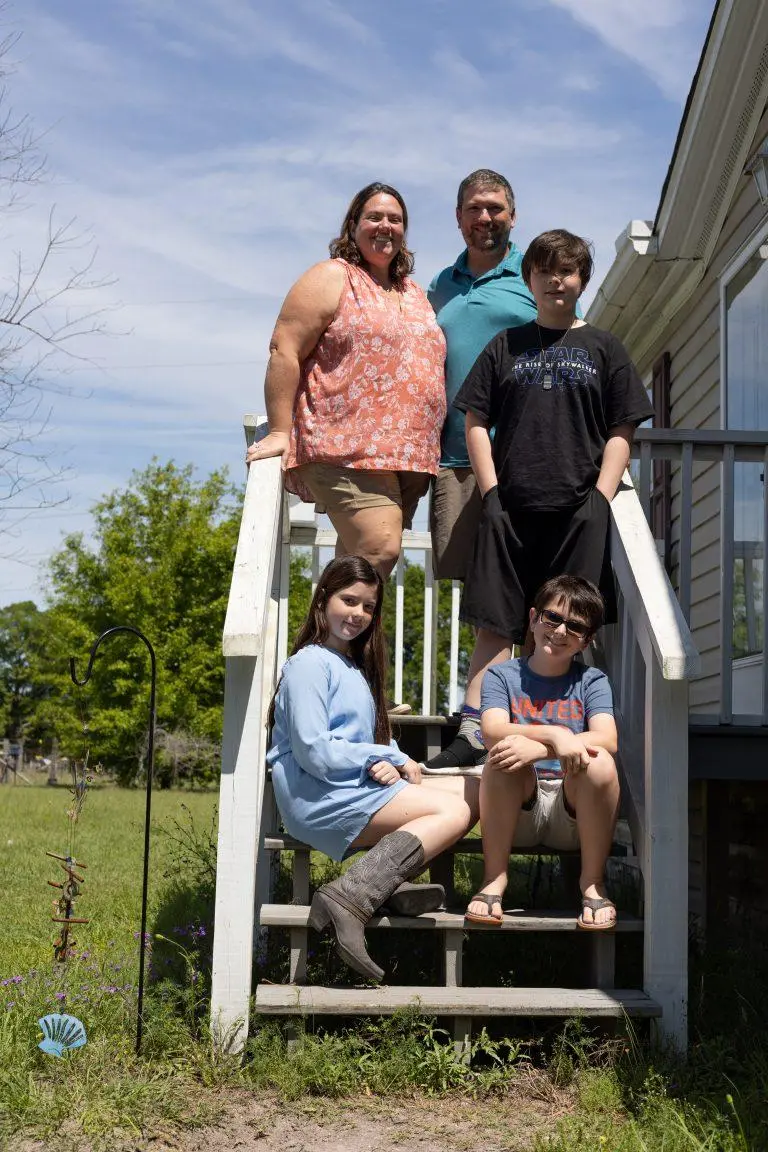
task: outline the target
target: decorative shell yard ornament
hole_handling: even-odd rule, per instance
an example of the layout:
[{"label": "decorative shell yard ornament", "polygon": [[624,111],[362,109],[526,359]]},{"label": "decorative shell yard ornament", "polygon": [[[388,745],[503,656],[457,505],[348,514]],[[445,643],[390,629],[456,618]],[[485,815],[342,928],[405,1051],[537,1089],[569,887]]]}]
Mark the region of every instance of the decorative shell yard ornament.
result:
[{"label": "decorative shell yard ornament", "polygon": [[47,1054],[61,1058],[65,1052],[73,1050],[85,1045],[87,1041],[85,1029],[81,1021],[74,1016],[63,1014],[50,1014],[37,1021],[44,1034],[43,1040],[39,1042],[38,1047]]}]

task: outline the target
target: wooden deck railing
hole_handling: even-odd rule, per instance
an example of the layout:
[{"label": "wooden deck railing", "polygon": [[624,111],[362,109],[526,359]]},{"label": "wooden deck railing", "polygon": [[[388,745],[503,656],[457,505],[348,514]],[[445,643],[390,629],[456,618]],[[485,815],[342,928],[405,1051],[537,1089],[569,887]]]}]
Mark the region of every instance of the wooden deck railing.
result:
[{"label": "wooden deck railing", "polygon": [[[280,568],[276,562],[283,501],[280,459],[269,459],[250,467],[223,636],[226,670],[218,829],[217,871],[212,981],[212,1030],[220,1050],[241,1050],[247,1036],[254,944],[254,910],[257,903],[257,880],[263,889],[269,869],[267,859],[259,859],[263,808],[266,791],[266,713],[275,681]],[[256,426],[255,419],[246,417],[246,439],[252,441]]]},{"label": "wooden deck railing", "polygon": [[657,549],[636,494],[627,477],[612,503],[611,557],[618,591],[619,623],[602,630],[602,646],[594,656],[609,674],[614,688],[624,795],[643,876],[644,908],[644,990],[663,1005],[662,1031],[682,1047],[687,1034],[688,868],[688,683],[700,670],[699,657],[679,605],[658,556]]},{"label": "wooden deck railing", "polygon": [[[632,452],[637,461],[637,490],[646,518],[650,520],[654,488],[654,463],[670,461],[669,478],[656,477],[657,496],[659,484],[668,483],[674,543],[672,577],[685,620],[691,621],[693,608],[701,614],[703,603],[692,602],[694,585],[705,577],[713,584],[706,596],[715,606],[708,616],[719,621],[718,644],[719,687],[715,703],[717,710],[697,718],[714,723],[768,724],[768,661],[761,658],[768,646],[768,614],[765,610],[765,561],[768,545],[768,496],[765,479],[768,456],[768,432],[645,428],[638,430]],[[733,644],[734,629],[735,579],[736,561],[741,561],[744,626],[759,683],[757,707],[734,709],[734,676],[743,671]],[[762,494],[752,511],[760,529],[750,541],[736,534],[736,469],[743,464],[762,465]],[[719,544],[719,564],[702,569],[700,539]],[[704,464],[718,469],[717,482],[704,484],[694,471]],[[717,493],[716,510],[712,508],[711,492]],[[711,494],[708,508],[705,493]]]}]

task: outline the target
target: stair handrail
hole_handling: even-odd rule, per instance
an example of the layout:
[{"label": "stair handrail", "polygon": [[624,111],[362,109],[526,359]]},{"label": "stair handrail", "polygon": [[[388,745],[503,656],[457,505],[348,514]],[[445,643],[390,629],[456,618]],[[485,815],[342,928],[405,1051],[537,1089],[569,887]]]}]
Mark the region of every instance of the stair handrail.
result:
[{"label": "stair handrail", "polygon": [[[282,475],[279,457],[251,463],[245,490],[242,516],[222,640],[226,677],[221,767],[211,999],[211,1024],[216,1047],[222,1051],[240,1051],[247,1039],[252,970],[259,838],[266,785],[266,712],[274,685],[277,638],[280,556],[278,541],[283,515]],[[246,439],[249,444],[257,433],[255,417],[245,417]]]},{"label": "stair handrail", "polygon": [[688,954],[688,681],[700,673],[700,658],[687,623],[658,554],[657,548],[629,474],[625,476],[611,504],[611,560],[619,592],[620,629],[605,629],[604,655],[614,686],[619,734],[619,751],[634,837],[643,878],[644,918],[644,991],[662,1006],[663,1014],[659,1026],[664,1041],[684,1050],[687,1044]]},{"label": "stair handrail", "polygon": [[[256,462],[249,467],[243,503],[243,509],[224,625],[222,645],[224,657],[261,655],[276,554],[277,532],[282,506],[282,482],[279,456]],[[260,438],[254,418],[245,417],[247,443]]]},{"label": "stair handrail", "polygon": [[689,628],[669,579],[660,560],[656,545],[630,477],[626,474],[612,502],[611,558],[615,576],[624,597],[639,643],[650,643],[650,650],[642,652],[648,663],[652,651],[665,680],[689,680],[698,675],[701,669],[700,657]]}]

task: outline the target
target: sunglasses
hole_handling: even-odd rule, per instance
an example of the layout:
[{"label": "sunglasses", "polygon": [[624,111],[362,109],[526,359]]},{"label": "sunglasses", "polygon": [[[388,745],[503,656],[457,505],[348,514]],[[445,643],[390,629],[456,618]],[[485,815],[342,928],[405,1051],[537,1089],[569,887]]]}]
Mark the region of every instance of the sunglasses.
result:
[{"label": "sunglasses", "polygon": [[590,627],[582,621],[567,618],[554,611],[545,609],[539,612],[539,620],[546,625],[555,628],[564,625],[568,634],[582,640],[586,638],[590,635]]}]

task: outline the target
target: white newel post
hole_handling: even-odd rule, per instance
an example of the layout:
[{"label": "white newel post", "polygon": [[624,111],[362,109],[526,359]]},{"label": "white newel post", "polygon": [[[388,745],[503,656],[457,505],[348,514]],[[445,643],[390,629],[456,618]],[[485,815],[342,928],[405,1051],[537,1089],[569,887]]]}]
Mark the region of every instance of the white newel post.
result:
[{"label": "white newel post", "polygon": [[247,1038],[253,959],[254,911],[257,882],[257,863],[266,775],[266,739],[265,712],[272,691],[276,653],[280,557],[276,555],[282,498],[279,459],[275,458],[250,466],[224,632],[225,684],[212,975],[211,1024],[215,1043],[220,1050],[239,1051]]},{"label": "white newel post", "polygon": [[253,951],[254,910],[259,827],[265,775],[259,769],[262,668],[260,658],[235,657],[226,660],[224,727],[220,792],[211,1016],[214,1035],[218,1047],[225,1051],[240,1051],[247,1037]]},{"label": "white newel post", "polygon": [[644,985],[646,993],[661,1004],[664,1014],[657,1026],[662,1039],[684,1052],[687,1041],[688,949],[688,680],[665,680],[658,662],[652,658],[646,665],[645,722],[645,830],[643,854],[645,932],[644,937]]}]

